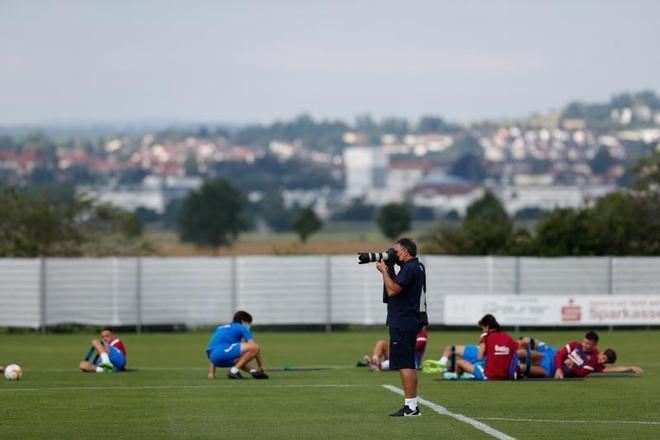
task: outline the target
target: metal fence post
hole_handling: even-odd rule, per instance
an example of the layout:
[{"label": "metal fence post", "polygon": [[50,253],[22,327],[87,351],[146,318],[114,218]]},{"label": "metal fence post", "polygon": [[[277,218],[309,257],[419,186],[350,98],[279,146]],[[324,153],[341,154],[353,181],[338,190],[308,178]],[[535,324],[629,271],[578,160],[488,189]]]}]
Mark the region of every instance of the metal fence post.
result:
[{"label": "metal fence post", "polygon": [[[521,270],[520,257],[516,255],[515,260],[515,280],[514,278],[515,286],[515,294],[520,296],[521,292]],[[515,327],[515,331],[517,334],[520,330],[520,326],[516,325]]]},{"label": "metal fence post", "polygon": [[331,284],[332,280],[331,277],[332,273],[331,268],[331,258],[329,255],[325,257],[326,268],[325,269],[325,281],[326,279],[325,294],[326,319],[325,332],[331,332],[332,320],[332,291]]},{"label": "metal fence post", "polygon": [[142,332],[142,259],[139,255],[136,259],[136,332],[141,335]]},{"label": "metal fence post", "polygon": [[515,280],[514,278],[515,294],[520,296],[521,292],[521,257],[517,256],[516,258],[515,256]]},{"label": "metal fence post", "polygon": [[40,308],[40,328],[41,334],[46,334],[47,318],[47,286],[46,282],[47,270],[47,261],[45,257],[40,257],[40,282],[39,286],[40,290],[40,302],[39,300]]},{"label": "metal fence post", "polygon": [[[607,257],[608,267],[608,295],[612,295],[613,293],[613,268],[614,270],[613,264],[613,260],[612,256],[608,256],[610,257]],[[608,331],[612,331],[614,326],[610,325],[608,327]]]},{"label": "metal fence post", "polygon": [[237,256],[230,256],[230,279],[231,277],[230,284],[231,292],[230,290],[231,300],[230,302],[232,311],[231,309],[229,316],[230,318],[237,309],[238,305],[238,298],[237,287],[238,283],[237,276],[238,271],[237,262]]}]

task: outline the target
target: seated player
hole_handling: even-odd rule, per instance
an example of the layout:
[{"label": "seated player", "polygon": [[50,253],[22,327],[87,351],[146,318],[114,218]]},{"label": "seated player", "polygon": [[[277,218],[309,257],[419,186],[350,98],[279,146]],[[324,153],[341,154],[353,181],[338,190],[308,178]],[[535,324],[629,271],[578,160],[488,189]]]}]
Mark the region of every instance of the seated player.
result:
[{"label": "seated player", "polygon": [[[369,366],[372,371],[380,371],[389,370],[389,343],[385,340],[378,340],[374,347],[373,356],[366,354],[365,355],[362,360],[357,363],[357,366]],[[425,328],[423,328],[418,331],[416,338],[415,359],[416,368],[420,368],[428,337]]]},{"label": "seated player", "polygon": [[518,343],[505,332],[501,330],[499,324],[493,315],[487,314],[478,322],[483,332],[480,339],[477,360],[481,361],[485,359],[483,364],[470,362],[464,359],[456,361],[456,373],[445,373],[445,377],[449,379],[459,378],[465,373],[469,373],[462,378],[473,378],[477,380],[500,380],[515,379],[516,377]]},{"label": "seated player", "polygon": [[466,360],[474,364],[478,362],[477,358],[479,346],[475,345],[447,345],[444,350],[441,358],[437,360],[428,359],[423,362],[422,372],[431,374],[444,372],[446,370],[450,372],[455,371],[456,362],[458,357]]},{"label": "seated player", "polygon": [[[209,380],[214,380],[216,367],[231,367],[226,376],[231,379],[244,379],[240,373],[241,369],[249,373],[254,379],[269,379],[263,367],[259,346],[254,340],[249,328],[253,317],[245,311],[237,311],[234,315],[233,322],[217,327],[210,339],[206,351],[210,363],[208,375]],[[259,369],[250,369],[249,361],[256,359]]]},{"label": "seated player", "polygon": [[[110,329],[106,328],[101,331],[101,340],[94,339],[84,359],[79,365],[81,372],[95,372],[100,373],[108,371],[120,372],[125,370],[127,360],[125,347],[121,340],[116,337]],[[92,356],[96,357],[92,362]]]}]

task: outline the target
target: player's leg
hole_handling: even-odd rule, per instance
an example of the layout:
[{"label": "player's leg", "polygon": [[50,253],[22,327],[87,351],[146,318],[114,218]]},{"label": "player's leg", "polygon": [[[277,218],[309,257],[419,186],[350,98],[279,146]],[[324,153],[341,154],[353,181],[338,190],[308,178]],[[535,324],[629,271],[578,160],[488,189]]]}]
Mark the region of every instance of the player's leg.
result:
[{"label": "player's leg", "polygon": [[462,373],[466,372],[472,374],[474,370],[474,364],[464,359],[461,359],[456,362],[456,373],[459,377]]},{"label": "player's leg", "polygon": [[[259,355],[260,349],[259,345],[253,341],[249,341],[249,342],[237,344],[239,357],[238,355],[234,364],[230,369],[228,373],[228,377],[232,379],[241,379],[244,377],[241,376],[239,371],[250,361],[255,358]],[[236,351],[236,346],[233,344],[231,345],[234,346],[232,351]]]},{"label": "player's leg", "polygon": [[104,343],[101,341],[95,339],[91,341],[92,345],[96,351],[99,355],[100,359],[98,366],[111,370],[114,368],[110,360],[108,355],[108,351]]},{"label": "player's leg", "polygon": [[88,361],[81,361],[79,365],[79,368],[81,372],[92,372],[90,373],[96,372],[97,366],[92,363]]},{"label": "player's leg", "polygon": [[118,349],[112,346],[108,346],[108,356],[110,361],[114,368],[114,371],[117,372],[124,371],[126,363],[126,359],[122,352]]}]

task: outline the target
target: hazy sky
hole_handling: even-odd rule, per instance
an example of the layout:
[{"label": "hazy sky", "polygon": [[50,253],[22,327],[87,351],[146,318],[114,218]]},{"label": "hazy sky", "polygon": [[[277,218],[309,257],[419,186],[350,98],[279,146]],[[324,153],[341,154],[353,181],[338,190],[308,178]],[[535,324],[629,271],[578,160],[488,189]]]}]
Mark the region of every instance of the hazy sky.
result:
[{"label": "hazy sky", "polygon": [[480,1],[298,1],[278,0],[256,1],[72,1],[0,0],[0,124],[47,122],[181,121],[266,122],[309,112],[315,117],[350,118],[367,111],[378,117],[391,115],[412,118],[431,113],[462,121],[486,117],[515,116],[561,107],[570,99],[606,100],[615,92],[652,89],[660,93],[660,0]]}]

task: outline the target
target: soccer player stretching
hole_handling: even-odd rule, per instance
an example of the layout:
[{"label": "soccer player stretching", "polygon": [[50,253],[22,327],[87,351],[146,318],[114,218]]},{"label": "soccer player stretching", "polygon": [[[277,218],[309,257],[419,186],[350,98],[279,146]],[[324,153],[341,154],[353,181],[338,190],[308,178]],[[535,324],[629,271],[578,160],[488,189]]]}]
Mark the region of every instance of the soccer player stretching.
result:
[{"label": "soccer player stretching", "polygon": [[[229,379],[243,379],[240,373],[241,369],[250,373],[254,379],[267,379],[268,377],[264,370],[260,352],[260,348],[254,340],[250,330],[250,326],[253,317],[245,311],[237,311],[233,318],[233,322],[218,327],[210,338],[206,351],[210,363],[208,375],[209,380],[214,380],[216,367],[231,367],[227,374]],[[254,358],[258,365],[259,369],[250,369],[249,362]]]},{"label": "soccer player stretching", "polygon": [[[86,355],[84,360],[80,363],[79,367],[82,372],[94,372],[101,373],[107,371],[112,371],[119,372],[125,370],[126,362],[126,348],[120,339],[116,337],[110,329],[106,328],[101,331],[101,340],[92,340],[92,345]],[[91,360],[96,352],[96,357],[92,362]]]},{"label": "soccer player stretching", "polygon": [[477,357],[479,361],[483,360],[486,356],[485,367],[479,363],[474,364],[464,359],[462,359],[456,362],[456,375],[452,378],[458,378],[465,372],[472,374],[476,380],[503,380],[515,378],[514,374],[517,366],[517,355],[518,343],[505,332],[501,330],[499,324],[493,315],[487,314],[479,321],[479,325],[484,333],[481,335]]}]

